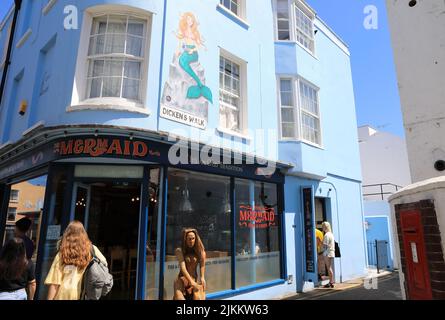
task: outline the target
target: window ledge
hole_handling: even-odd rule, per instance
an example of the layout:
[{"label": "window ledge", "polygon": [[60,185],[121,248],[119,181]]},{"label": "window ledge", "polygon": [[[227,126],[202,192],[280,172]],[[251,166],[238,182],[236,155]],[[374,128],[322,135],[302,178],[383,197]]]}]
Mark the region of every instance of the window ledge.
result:
[{"label": "window ledge", "polygon": [[46,6],[43,8],[42,13],[43,15],[47,15],[48,13],[53,7],[57,1],[58,0],[49,0]]},{"label": "window ledge", "polygon": [[231,11],[222,5],[220,4],[217,5],[217,10],[224,15],[229,18],[242,27],[247,30],[250,28],[250,24],[245,20],[239,16],[235,14]]},{"label": "window ledge", "polygon": [[312,147],[313,147],[317,148],[321,150],[325,150],[325,148],[321,145],[316,144],[312,142],[302,139],[284,138],[280,138],[279,141],[279,143],[303,143]]},{"label": "window ledge", "polygon": [[32,29],[29,28],[24,34],[18,41],[16,45],[16,48],[19,48],[23,46],[23,45],[30,36],[32,33]]},{"label": "window ledge", "polygon": [[136,113],[148,116],[151,114],[147,107],[140,104],[134,103],[128,103],[119,101],[113,102],[104,101],[100,102],[94,101],[85,101],[77,105],[72,105],[67,107],[66,110],[67,112],[84,111],[90,110],[109,111],[118,111]]},{"label": "window ledge", "polygon": [[251,141],[252,139],[252,137],[248,135],[247,135],[234,131],[220,127],[219,126],[216,130],[217,132],[232,136],[237,137],[244,139],[248,141]]}]

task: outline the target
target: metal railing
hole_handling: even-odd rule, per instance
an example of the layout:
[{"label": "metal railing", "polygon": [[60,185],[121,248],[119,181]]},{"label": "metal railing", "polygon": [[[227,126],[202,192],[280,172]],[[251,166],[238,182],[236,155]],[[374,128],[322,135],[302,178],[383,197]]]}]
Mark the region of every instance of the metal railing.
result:
[{"label": "metal railing", "polygon": [[367,242],[368,260],[368,266],[376,266],[377,270],[379,274],[381,269],[389,269],[389,245],[388,241],[384,240],[376,240]]},{"label": "metal railing", "polygon": [[363,196],[364,198],[369,197],[373,197],[380,196],[378,197],[382,199],[380,200],[385,200],[385,196],[389,196],[393,194],[404,187],[390,183],[383,183],[381,184],[364,185],[362,186],[363,190]]}]

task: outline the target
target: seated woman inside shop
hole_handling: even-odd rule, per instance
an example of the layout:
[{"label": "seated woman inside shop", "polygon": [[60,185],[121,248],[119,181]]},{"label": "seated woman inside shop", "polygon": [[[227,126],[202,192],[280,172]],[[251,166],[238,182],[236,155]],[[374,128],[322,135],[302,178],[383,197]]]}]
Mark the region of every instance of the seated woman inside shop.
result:
[{"label": "seated woman inside shop", "polygon": [[[206,255],[204,247],[196,229],[187,228],[182,231],[182,243],[181,248],[176,248],[175,253],[179,262],[180,272],[174,283],[174,300],[205,300],[206,281],[205,280],[205,267]],[[198,263],[200,267],[200,281],[198,281],[198,271],[197,273]]]}]

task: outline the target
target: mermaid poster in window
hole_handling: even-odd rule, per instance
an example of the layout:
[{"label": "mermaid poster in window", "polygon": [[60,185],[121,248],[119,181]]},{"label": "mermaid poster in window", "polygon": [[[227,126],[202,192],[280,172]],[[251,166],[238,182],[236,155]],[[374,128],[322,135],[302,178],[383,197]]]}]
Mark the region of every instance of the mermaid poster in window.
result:
[{"label": "mermaid poster in window", "polygon": [[186,12],[181,15],[179,23],[179,28],[174,33],[178,41],[178,46],[174,55],[169,71],[169,76],[165,84],[161,104],[161,112],[160,116],[175,121],[203,129],[207,127],[208,111],[209,105],[213,103],[212,91],[206,86],[205,71],[199,60],[199,52],[207,50],[199,30],[199,23],[194,14],[190,12]]}]

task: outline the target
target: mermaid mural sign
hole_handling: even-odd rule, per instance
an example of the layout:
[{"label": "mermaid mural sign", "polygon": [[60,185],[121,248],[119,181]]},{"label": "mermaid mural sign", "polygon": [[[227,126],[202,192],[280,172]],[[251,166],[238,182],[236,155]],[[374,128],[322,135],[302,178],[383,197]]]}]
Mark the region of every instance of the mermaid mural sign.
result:
[{"label": "mermaid mural sign", "polygon": [[203,129],[207,127],[208,111],[209,104],[213,104],[213,97],[210,89],[205,84],[204,70],[199,61],[199,56],[198,52],[201,48],[206,49],[203,38],[202,38],[198,29],[199,24],[193,13],[188,12],[181,15],[179,26],[179,30],[174,34],[178,40],[178,47],[170,65],[169,77],[165,84],[161,104],[161,112],[160,116],[175,121]]}]

